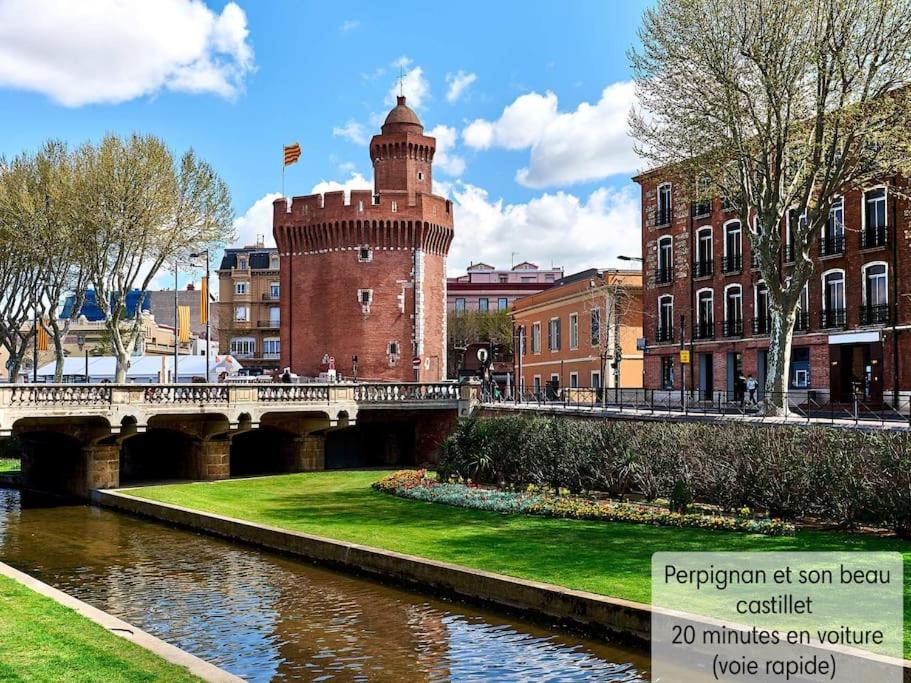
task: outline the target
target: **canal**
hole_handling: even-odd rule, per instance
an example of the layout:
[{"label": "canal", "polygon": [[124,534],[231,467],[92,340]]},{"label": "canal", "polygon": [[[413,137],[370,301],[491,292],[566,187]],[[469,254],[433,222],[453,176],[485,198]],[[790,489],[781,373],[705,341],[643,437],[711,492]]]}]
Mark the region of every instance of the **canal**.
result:
[{"label": "canal", "polygon": [[89,506],[53,506],[24,498],[18,491],[0,488],[0,560],[250,681],[286,680],[388,680],[417,681],[476,680],[647,681],[647,658],[641,651],[612,645],[483,610],[384,585],[243,546]]}]

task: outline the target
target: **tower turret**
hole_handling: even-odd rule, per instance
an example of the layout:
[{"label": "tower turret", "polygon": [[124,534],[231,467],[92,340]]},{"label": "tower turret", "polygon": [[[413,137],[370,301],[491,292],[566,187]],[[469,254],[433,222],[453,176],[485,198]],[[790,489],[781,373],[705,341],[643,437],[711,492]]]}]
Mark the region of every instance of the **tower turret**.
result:
[{"label": "tower turret", "polygon": [[379,135],[373,137],[370,144],[370,155],[374,170],[374,189],[376,194],[387,192],[406,192],[408,204],[413,206],[416,194],[430,194],[432,186],[432,163],[436,142],[434,138],[424,135],[424,128],[416,114],[406,103],[405,96],[399,95],[396,106],[388,113]]}]

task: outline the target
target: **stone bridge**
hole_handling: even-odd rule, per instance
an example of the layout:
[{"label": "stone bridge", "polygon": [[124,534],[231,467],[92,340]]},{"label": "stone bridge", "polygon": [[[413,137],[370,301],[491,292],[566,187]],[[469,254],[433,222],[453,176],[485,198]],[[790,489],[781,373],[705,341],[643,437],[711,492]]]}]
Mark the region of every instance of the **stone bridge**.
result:
[{"label": "stone bridge", "polygon": [[0,436],[15,436],[22,445],[22,487],[85,497],[89,491],[147,481],[178,480],[214,480],[240,475],[317,470],[333,467],[434,463],[438,446],[460,415],[469,415],[479,396],[477,384],[432,383],[116,385],[112,384],[8,385],[0,387]]}]

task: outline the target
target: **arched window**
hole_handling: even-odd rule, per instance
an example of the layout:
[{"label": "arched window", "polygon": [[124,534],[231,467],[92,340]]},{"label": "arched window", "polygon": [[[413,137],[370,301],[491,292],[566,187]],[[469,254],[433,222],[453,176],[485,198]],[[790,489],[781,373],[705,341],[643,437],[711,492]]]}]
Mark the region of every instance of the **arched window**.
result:
[{"label": "arched window", "polygon": [[883,262],[875,262],[867,264],[863,267],[864,299],[864,304],[861,311],[861,324],[867,325],[888,323],[890,319],[890,311],[888,291],[888,277],[887,264]]},{"label": "arched window", "polygon": [[861,248],[872,248],[885,246],[887,237],[887,199],[885,187],[876,187],[864,192],[863,224],[861,234]]},{"label": "arched window", "polygon": [[740,221],[734,220],[725,224],[724,229],[724,256],[722,266],[722,273],[734,273],[742,271],[742,233]]},{"label": "arched window", "polygon": [[844,231],[844,202],[843,198],[839,198],[833,202],[821,241],[820,247],[821,255],[826,256],[836,255],[844,253],[845,248]]},{"label": "arched window", "polygon": [[804,331],[809,329],[809,317],[810,313],[809,298],[809,282],[804,285],[798,300],[797,311],[795,322],[795,330]]},{"label": "arched window", "polygon": [[658,258],[658,265],[656,275],[656,282],[659,284],[666,284],[671,282],[673,278],[673,238],[666,236],[658,240],[657,254]]},{"label": "arched window", "polygon": [[845,274],[843,269],[833,269],[822,274],[822,328],[844,327],[846,320]]},{"label": "arched window", "polygon": [[672,218],[672,188],[670,183],[664,183],[657,188],[656,226],[665,226],[670,225]]},{"label": "arched window", "polygon": [[698,230],[696,234],[696,241],[694,271],[694,277],[700,277],[711,276],[713,273],[713,238],[712,229],[709,225]]},{"label": "arched window", "polygon": [[742,295],[742,286],[738,284],[736,285],[729,285],[725,288],[724,309],[724,327],[723,334],[727,337],[740,336],[743,332]]},{"label": "arched window", "polygon": [[657,341],[662,342],[666,342],[673,341],[674,337],[674,304],[672,295],[665,295],[658,298],[658,316]]},{"label": "arched window", "polygon": [[709,339],[714,336],[713,321],[713,290],[709,289],[702,289],[697,292],[696,323],[694,334],[695,339]]},{"label": "arched window", "polygon": [[771,321],[769,307],[769,296],[768,289],[764,281],[759,281],[754,288],[754,306],[753,333],[756,335],[764,335],[770,333]]}]

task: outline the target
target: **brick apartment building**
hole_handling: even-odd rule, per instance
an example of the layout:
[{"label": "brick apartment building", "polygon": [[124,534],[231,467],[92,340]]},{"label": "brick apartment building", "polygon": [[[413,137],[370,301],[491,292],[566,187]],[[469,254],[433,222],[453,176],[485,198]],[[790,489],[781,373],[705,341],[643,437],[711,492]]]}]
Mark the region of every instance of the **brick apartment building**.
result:
[{"label": "brick apartment building", "polygon": [[[619,368],[619,388],[641,388],[643,379],[643,354],[637,348],[637,340],[642,336],[641,271],[589,269],[560,279],[553,287],[515,302],[512,312],[521,350],[521,378],[523,391],[539,393],[546,384],[555,382],[558,387],[600,388],[617,386],[612,366],[619,336],[620,359]],[[618,298],[615,305],[611,295],[619,286],[624,296]],[[609,315],[612,310],[619,311],[616,317]]]},{"label": "brick apartment building", "polygon": [[262,239],[256,245],[226,249],[217,271],[219,282],[219,302],[213,307],[218,309],[217,318],[213,321],[217,326],[220,353],[229,353],[239,359],[246,373],[257,374],[274,371],[279,367],[281,314],[280,307],[280,261],[277,248],[264,246]]},{"label": "brick apartment building", "polygon": [[465,275],[447,278],[447,309],[450,312],[508,310],[517,299],[534,294],[550,287],[564,276],[562,268],[541,269],[534,263],[522,262],[507,270],[498,270],[486,263],[474,263],[470,264]]},{"label": "brick apartment building", "polygon": [[315,376],[327,369],[324,359],[334,357],[337,371],[346,376],[389,381],[437,381],[446,376],[446,258],[453,235],[453,208],[450,200],[432,193],[432,163],[437,140],[425,135],[422,123],[401,96],[368,146],[374,171],[374,190],[337,191],[274,201],[273,230],[281,260],[281,362],[301,376]]},{"label": "brick apartment building", "polygon": [[[752,375],[765,387],[770,325],[767,293],[751,252],[747,229],[736,212],[726,208],[720,199],[693,203],[658,170],[633,178],[641,185],[642,243],[644,258],[644,328],[646,340],[645,387],[680,390],[684,372],[687,386],[707,400],[711,391],[733,391],[737,374]],[[892,401],[896,393],[900,404],[906,403],[911,387],[911,241],[908,201],[881,184],[846,192],[833,207],[828,223],[811,252],[816,269],[803,292],[795,329],[788,382],[792,398],[838,403],[851,401],[855,395],[872,404]],[[780,268],[787,270],[795,252],[788,239],[790,226],[800,219],[793,211],[783,222]],[[679,359],[680,339],[691,352],[692,363],[684,368]]]}]

